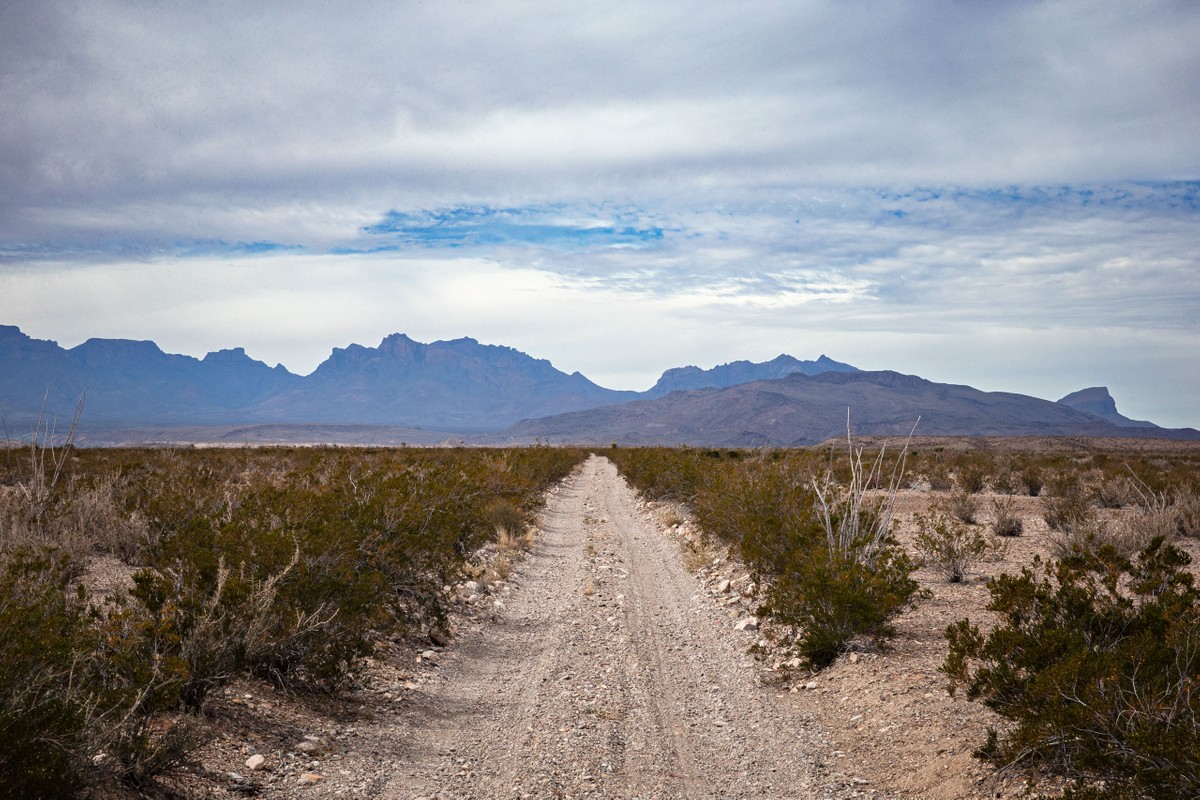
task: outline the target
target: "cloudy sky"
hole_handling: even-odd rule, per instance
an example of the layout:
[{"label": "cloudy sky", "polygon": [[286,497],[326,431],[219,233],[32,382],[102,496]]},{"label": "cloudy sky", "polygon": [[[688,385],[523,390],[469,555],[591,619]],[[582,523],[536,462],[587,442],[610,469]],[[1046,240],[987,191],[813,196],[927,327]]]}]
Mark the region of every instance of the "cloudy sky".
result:
[{"label": "cloudy sky", "polygon": [[645,389],[668,367],[824,354],[856,365],[1054,399],[1084,386],[1109,385],[1123,413],[1173,426],[1200,426],[1200,10],[1196,2],[855,0],[752,2],[145,2],[141,0],[0,2],[0,322],[71,347],[92,336],[153,339],[167,351],[194,354],[240,345],[256,358],[307,374],[336,346],[376,343],[393,331],[424,341],[465,337],[516,347],[613,388]]}]

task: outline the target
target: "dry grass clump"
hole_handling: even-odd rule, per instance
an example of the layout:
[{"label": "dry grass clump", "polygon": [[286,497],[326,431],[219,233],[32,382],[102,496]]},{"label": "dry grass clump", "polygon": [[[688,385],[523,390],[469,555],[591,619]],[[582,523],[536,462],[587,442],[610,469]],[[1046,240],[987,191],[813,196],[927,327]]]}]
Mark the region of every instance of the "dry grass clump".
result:
[{"label": "dry grass clump", "polygon": [[1115,509],[1121,508],[1138,503],[1138,493],[1128,479],[1123,476],[1102,481],[1097,487],[1095,492],[1097,501],[1100,507]]},{"label": "dry grass clump", "polygon": [[1185,486],[1176,490],[1173,504],[1177,519],[1179,529],[1182,534],[1188,536],[1200,536],[1200,492],[1191,486]]},{"label": "dry grass clump", "polygon": [[1095,521],[1095,513],[1088,498],[1079,490],[1074,489],[1062,494],[1045,497],[1043,505],[1043,518],[1052,531],[1067,532],[1090,525]]},{"label": "dry grass clump", "polygon": [[1014,511],[1014,501],[1009,497],[996,497],[991,504],[991,519],[990,528],[993,534],[1002,537],[1015,537],[1021,535],[1023,531],[1023,522],[1020,516]]},{"label": "dry grass clump", "polygon": [[1058,558],[1097,556],[1103,549],[1109,549],[1124,558],[1131,558],[1144,549],[1153,539],[1160,538],[1169,542],[1178,533],[1174,513],[1158,510],[1142,510],[1132,514],[1113,519],[1101,518],[1094,514],[1072,526],[1060,530],[1052,539],[1052,550]]}]

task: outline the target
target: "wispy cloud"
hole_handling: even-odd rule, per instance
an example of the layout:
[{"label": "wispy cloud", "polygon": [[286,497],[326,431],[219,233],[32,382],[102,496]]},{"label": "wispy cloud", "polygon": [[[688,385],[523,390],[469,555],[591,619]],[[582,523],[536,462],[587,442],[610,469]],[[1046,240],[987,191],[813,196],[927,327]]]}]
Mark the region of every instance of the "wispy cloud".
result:
[{"label": "wispy cloud", "polygon": [[305,0],[161,5],[127,1],[0,3],[0,318],[45,336],[126,335],[193,350],[242,344],[303,370],[333,346],[401,330],[430,339],[470,335],[523,348],[617,385],[648,384],[670,365],[825,351],[845,360],[1050,395],[1101,382],[1145,405],[1122,409],[1133,415],[1193,425],[1200,370],[1200,261],[1194,244],[1200,218],[1200,8],[1188,0],[849,4],[832,0],[758,0],[737,4],[367,2],[337,9]]}]

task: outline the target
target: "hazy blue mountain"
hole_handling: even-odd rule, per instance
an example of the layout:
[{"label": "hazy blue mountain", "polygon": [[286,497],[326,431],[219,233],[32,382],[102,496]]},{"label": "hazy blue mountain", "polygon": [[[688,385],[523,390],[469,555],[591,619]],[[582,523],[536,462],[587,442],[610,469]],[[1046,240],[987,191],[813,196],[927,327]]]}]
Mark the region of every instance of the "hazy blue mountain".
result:
[{"label": "hazy blue mountain", "polygon": [[1200,437],[1192,428],[1173,431],[1121,417],[1106,389],[1099,387],[1068,395],[1060,402],[944,384],[891,372],[864,372],[824,356],[810,362],[784,355],[765,363],[738,361],[705,370],[694,367],[667,370],[652,390],[644,393],[610,390],[510,347],[483,344],[469,338],[423,344],[397,332],[374,348],[355,344],[336,349],[311,375],[302,377],[250,358],[241,347],[213,352],[202,358],[164,353],[154,342],[93,338],[71,349],[26,335],[14,326],[0,326],[0,411],[13,436],[27,435],[43,401],[62,429],[82,391],[87,393],[84,421],[92,443],[136,440],[141,430],[156,441],[171,440],[170,429],[221,430],[228,436],[287,441],[342,436],[354,425],[354,441],[378,441],[380,431],[364,431],[360,426],[384,426],[401,441],[441,440],[454,434],[502,432],[485,437],[492,441],[530,442],[536,440],[628,444],[789,445],[813,443],[843,433],[848,406],[857,433],[901,435],[921,416],[920,433],[927,435],[1056,435]]},{"label": "hazy blue mountain", "polygon": [[812,376],[796,373],[782,379],[674,393],[659,398],[520,422],[489,441],[518,443],[538,439],[554,443],[725,446],[802,446],[845,435],[848,408],[856,435],[905,436],[920,417],[919,434],[929,436],[1157,436],[1200,440],[1200,431],[1121,427],[1063,404],[1013,393],[981,391],[968,386],[943,384],[893,372],[825,372]]},{"label": "hazy blue mountain", "polygon": [[1114,400],[1106,387],[1091,387],[1068,394],[1056,402],[1103,419],[1115,425],[1123,427],[1156,428],[1160,427],[1151,422],[1135,420],[1126,417],[1119,413]]},{"label": "hazy blue mountain", "polygon": [[727,387],[759,380],[779,379],[795,373],[814,375],[829,371],[856,372],[857,368],[821,355],[816,361],[801,361],[789,355],[782,354],[770,361],[758,363],[742,360],[720,365],[707,370],[694,366],[675,368],[665,371],[655,385],[644,394],[648,398],[657,398],[673,391],[717,387]]},{"label": "hazy blue mountain", "polygon": [[140,422],[226,421],[245,417],[246,409],[302,380],[281,366],[272,368],[247,356],[241,348],[210,353],[204,359],[164,353],[154,342],[116,339],[91,339],[71,349],[61,348],[56,342],[31,338],[12,325],[0,327],[0,413],[15,423],[37,417],[43,398],[47,398],[47,414],[60,418],[69,417],[77,400],[86,390],[85,417],[89,422],[135,421]]},{"label": "hazy blue mountain", "polygon": [[256,410],[274,418],[310,422],[363,423],[430,427],[452,430],[494,430],[521,419],[624,402],[637,396],[634,392],[614,391],[598,386],[579,373],[565,374],[546,360],[534,358],[513,348],[482,344],[469,338],[423,344],[403,334],[392,334],[374,348],[355,344],[334,350],[331,356],[300,384],[262,403]]}]

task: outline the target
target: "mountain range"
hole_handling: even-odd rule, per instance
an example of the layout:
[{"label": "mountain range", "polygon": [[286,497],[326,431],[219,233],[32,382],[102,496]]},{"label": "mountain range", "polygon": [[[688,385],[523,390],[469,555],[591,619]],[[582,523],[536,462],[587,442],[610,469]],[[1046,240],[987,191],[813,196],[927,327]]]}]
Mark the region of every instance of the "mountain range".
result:
[{"label": "mountain range", "polygon": [[867,436],[905,436],[915,427],[924,436],[1079,436],[1106,437],[1153,436],[1181,439],[1200,439],[1200,432],[1190,428],[1170,430],[1132,421],[1118,414],[1106,388],[1090,388],[1086,399],[1108,398],[1103,410],[1111,409],[1110,419],[1066,402],[1054,402],[1013,393],[981,391],[968,386],[937,383],[915,376],[888,371],[829,371],[811,375],[797,373],[778,380],[754,381],[728,387],[678,392],[659,398],[523,421],[490,440],[500,444],[534,441],[640,445],[665,443],[704,446],[808,446],[845,435],[848,415],[855,434]]},{"label": "mountain range", "polygon": [[0,413],[10,430],[23,431],[42,414],[67,419],[86,390],[83,430],[137,428],[112,441],[205,439],[217,428],[246,441],[301,441],[315,435],[322,441],[372,442],[371,426],[379,426],[378,443],[434,440],[414,433],[417,428],[487,442],[545,441],[741,445],[812,443],[844,431],[846,409],[851,406],[855,430],[864,433],[906,433],[919,414],[926,435],[1060,435],[1200,437],[1194,429],[1169,430],[1121,416],[1106,389],[1094,386],[1053,402],[1014,394],[985,392],[887,372],[866,372],[823,355],[813,362],[783,355],[766,362],[737,361],[707,369],[691,366],[670,369],[646,392],[610,390],[517,350],[464,338],[425,344],[398,333],[385,337],[376,348],[354,344],[337,349],[307,377],[250,358],[241,347],[213,352],[202,358],[164,353],[154,342],[94,338],[70,349],[28,336],[15,326],[0,326]]}]

